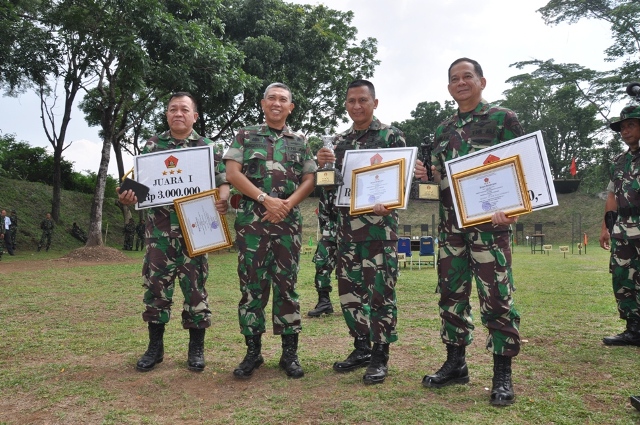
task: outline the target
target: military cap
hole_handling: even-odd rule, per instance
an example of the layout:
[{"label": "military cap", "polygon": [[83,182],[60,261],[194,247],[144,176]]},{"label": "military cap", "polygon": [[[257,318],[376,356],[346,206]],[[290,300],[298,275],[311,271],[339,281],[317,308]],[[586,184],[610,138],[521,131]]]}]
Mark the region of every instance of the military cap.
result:
[{"label": "military cap", "polygon": [[623,108],[618,119],[611,121],[610,126],[611,129],[617,132],[621,132],[621,122],[628,119],[640,119],[640,106],[631,105]]}]

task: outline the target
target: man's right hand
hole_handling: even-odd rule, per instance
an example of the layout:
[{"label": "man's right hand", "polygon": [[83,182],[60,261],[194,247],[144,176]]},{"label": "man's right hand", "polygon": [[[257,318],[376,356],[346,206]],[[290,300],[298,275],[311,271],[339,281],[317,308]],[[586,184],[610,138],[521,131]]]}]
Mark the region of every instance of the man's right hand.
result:
[{"label": "man's right hand", "polygon": [[118,195],[119,202],[123,204],[124,205],[132,205],[137,203],[137,198],[134,193],[133,190],[127,190],[121,193],[120,192],[120,187],[116,187],[116,192]]}]

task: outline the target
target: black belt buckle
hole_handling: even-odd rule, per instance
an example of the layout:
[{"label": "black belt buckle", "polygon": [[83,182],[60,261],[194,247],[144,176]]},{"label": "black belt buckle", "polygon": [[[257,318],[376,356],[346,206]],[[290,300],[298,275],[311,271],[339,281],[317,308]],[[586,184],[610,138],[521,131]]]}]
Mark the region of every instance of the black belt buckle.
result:
[{"label": "black belt buckle", "polygon": [[275,192],[277,191],[273,191],[268,195],[271,197],[286,200],[284,199],[288,199],[288,196],[283,193]]}]

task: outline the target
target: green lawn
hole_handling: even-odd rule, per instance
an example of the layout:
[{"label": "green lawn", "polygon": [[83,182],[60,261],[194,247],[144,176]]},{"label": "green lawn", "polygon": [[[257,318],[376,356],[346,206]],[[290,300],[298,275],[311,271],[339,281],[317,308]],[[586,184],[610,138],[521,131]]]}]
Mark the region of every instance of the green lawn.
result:
[{"label": "green lawn", "polygon": [[[562,255],[555,244],[550,254],[531,254],[527,246],[516,246],[513,256],[517,306],[522,315],[521,332],[524,343],[521,354],[514,362],[515,405],[498,409],[488,404],[492,372],[491,356],[484,348],[486,333],[476,314],[476,339],[467,352],[471,383],[431,391],[420,386],[423,375],[438,370],[446,355],[439,338],[435,270],[428,267],[403,268],[398,282],[399,340],[390,350],[389,376],[383,385],[365,386],[361,383],[362,370],[339,376],[330,369],[334,361],[343,359],[350,351],[352,343],[340,314],[314,319],[304,317],[299,356],[306,375],[301,380],[288,380],[277,364],[281,350],[279,338],[267,334],[264,339],[265,364],[247,381],[235,381],[230,373],[244,355],[245,346],[238,329],[236,308],[239,297],[236,272],[236,253],[210,254],[211,274],[208,286],[215,324],[206,335],[206,370],[199,375],[186,370],[187,333],[178,325],[182,294],[176,293],[175,315],[165,334],[165,361],[148,374],[135,371],[135,362],[147,346],[146,326],[141,319],[140,253],[127,253],[133,263],[77,267],[50,259],[63,254],[52,250],[39,260],[19,256],[4,258],[0,265],[0,424],[326,424],[419,424],[632,424],[640,421],[640,414],[628,404],[628,395],[640,394],[638,347],[603,347],[601,337],[621,331],[624,323],[618,319],[607,267],[608,253],[592,244],[587,253]],[[304,254],[299,279],[302,310],[304,314],[316,304],[311,256]],[[26,265],[22,270],[8,272],[2,267],[18,260]]]}]

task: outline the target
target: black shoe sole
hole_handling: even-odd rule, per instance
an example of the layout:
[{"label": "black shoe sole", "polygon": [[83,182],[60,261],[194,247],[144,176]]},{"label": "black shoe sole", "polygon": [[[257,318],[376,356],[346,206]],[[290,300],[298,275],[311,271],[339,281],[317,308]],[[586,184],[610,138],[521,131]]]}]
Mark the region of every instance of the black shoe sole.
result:
[{"label": "black shoe sole", "polygon": [[640,411],[640,396],[632,396],[629,398],[632,406],[636,409]]},{"label": "black shoe sole", "polygon": [[496,406],[508,406],[514,404],[515,400],[515,396],[513,399],[509,400],[495,400],[491,399],[490,402],[491,405]]},{"label": "black shoe sole", "polygon": [[350,372],[356,370],[360,368],[366,367],[369,365],[370,361],[369,361],[364,362],[364,363],[350,367],[351,368],[336,368],[334,363],[333,370],[336,372],[341,373],[345,373]]},{"label": "black shoe sole", "polygon": [[459,385],[468,384],[470,380],[468,376],[466,377],[453,379],[441,384],[437,384],[422,380],[422,386],[426,388],[442,388],[451,385]]},{"label": "black shoe sole", "polygon": [[327,315],[335,313],[334,312],[333,308],[332,310],[328,310],[320,312],[321,313],[316,313],[312,314],[311,312],[308,312],[308,316],[311,317],[319,317],[325,314]]}]

